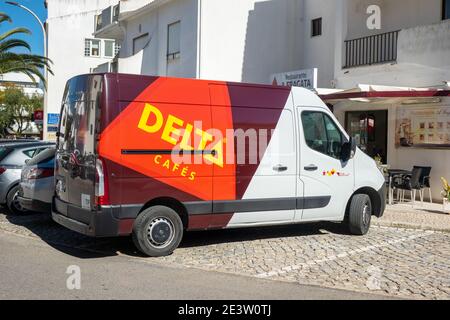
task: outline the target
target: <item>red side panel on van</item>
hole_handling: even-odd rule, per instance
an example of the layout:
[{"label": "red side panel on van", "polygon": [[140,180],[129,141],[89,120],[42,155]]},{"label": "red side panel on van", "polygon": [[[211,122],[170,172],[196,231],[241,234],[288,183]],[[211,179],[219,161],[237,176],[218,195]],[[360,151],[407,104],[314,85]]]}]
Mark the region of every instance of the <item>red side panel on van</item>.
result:
[{"label": "red side panel on van", "polygon": [[[114,88],[109,88],[113,97],[107,103],[106,112],[102,114],[102,130],[98,146],[99,155],[105,162],[110,185],[109,201],[113,204],[143,204],[155,198],[171,197],[183,202],[211,202],[217,200],[238,200],[242,198],[260,162],[251,164],[247,161],[237,165],[235,140],[231,134],[236,130],[267,129],[269,133],[275,128],[290,93],[289,88],[271,87],[185,79],[117,75],[117,82],[109,81]],[[197,215],[190,217],[189,229],[226,226],[233,212],[210,215]],[[257,152],[263,155],[265,147]]]}]

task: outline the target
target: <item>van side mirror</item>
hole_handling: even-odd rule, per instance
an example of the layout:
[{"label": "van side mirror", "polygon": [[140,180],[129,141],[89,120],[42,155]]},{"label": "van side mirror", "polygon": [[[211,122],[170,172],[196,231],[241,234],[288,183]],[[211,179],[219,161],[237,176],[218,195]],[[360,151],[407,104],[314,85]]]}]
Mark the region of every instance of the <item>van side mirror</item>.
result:
[{"label": "van side mirror", "polygon": [[353,158],[356,152],[356,140],[352,137],[351,136],[348,142],[344,142],[341,149],[341,160],[344,162],[346,162]]}]

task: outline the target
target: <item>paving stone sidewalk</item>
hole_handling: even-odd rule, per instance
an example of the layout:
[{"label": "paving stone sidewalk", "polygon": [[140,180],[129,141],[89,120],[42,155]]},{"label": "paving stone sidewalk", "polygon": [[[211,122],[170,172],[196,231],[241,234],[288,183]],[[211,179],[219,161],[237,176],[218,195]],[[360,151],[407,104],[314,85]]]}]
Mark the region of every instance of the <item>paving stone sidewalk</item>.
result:
[{"label": "paving stone sidewalk", "polygon": [[421,204],[416,202],[416,203],[413,207],[411,203],[388,205],[383,217],[379,219],[375,218],[372,221],[374,225],[400,227],[426,230],[430,230],[446,232],[450,232],[450,214],[443,212],[441,204],[431,204],[427,203]]}]

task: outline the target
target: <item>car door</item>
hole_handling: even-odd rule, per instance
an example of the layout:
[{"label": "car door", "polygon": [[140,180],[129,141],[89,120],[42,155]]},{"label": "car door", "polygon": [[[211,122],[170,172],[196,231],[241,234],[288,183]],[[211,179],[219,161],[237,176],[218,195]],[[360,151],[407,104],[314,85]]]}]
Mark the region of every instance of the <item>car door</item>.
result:
[{"label": "car door", "polygon": [[338,220],[343,217],[347,202],[353,192],[354,180],[353,159],[346,162],[341,161],[341,147],[347,138],[331,113],[321,108],[312,108],[298,107],[297,113],[299,132],[298,136],[300,148],[300,167],[299,171],[304,187],[302,210],[297,210],[296,220]]}]

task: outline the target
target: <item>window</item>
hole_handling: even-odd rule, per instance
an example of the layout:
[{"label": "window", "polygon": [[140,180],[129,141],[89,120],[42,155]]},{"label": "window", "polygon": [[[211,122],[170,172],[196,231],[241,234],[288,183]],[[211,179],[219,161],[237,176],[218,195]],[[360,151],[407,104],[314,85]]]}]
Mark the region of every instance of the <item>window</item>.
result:
[{"label": "window", "polygon": [[117,43],[115,43],[114,46],[114,56],[118,55],[121,48],[121,45]]},{"label": "window", "polygon": [[133,55],[142,50],[149,42],[149,37],[148,33],[146,33],[144,34],[139,36],[133,39],[133,48],[132,46],[133,51]]},{"label": "window", "polygon": [[180,57],[180,39],[181,25],[180,21],[168,25],[167,46],[167,58],[168,60],[172,60],[176,59]]},{"label": "window", "polygon": [[322,35],[322,18],[316,18],[318,19],[313,19],[311,22],[311,37],[314,37]]},{"label": "window", "polygon": [[100,55],[100,46],[101,40],[93,39],[85,39],[85,50],[84,52],[85,56],[99,57]]},{"label": "window", "polygon": [[35,153],[37,149],[27,149],[29,150],[24,150],[23,153],[24,154],[29,158],[32,158]]},{"label": "window", "polygon": [[443,20],[450,19],[450,0],[442,0],[442,18]]},{"label": "window", "polygon": [[115,41],[107,40],[105,40],[104,43],[104,56],[107,57],[112,57],[114,56],[115,48]]},{"label": "window", "polygon": [[334,158],[339,159],[341,154],[341,148],[343,140],[341,132],[331,118],[327,115],[321,112],[304,111],[301,116],[306,144],[312,149],[319,152]]}]

